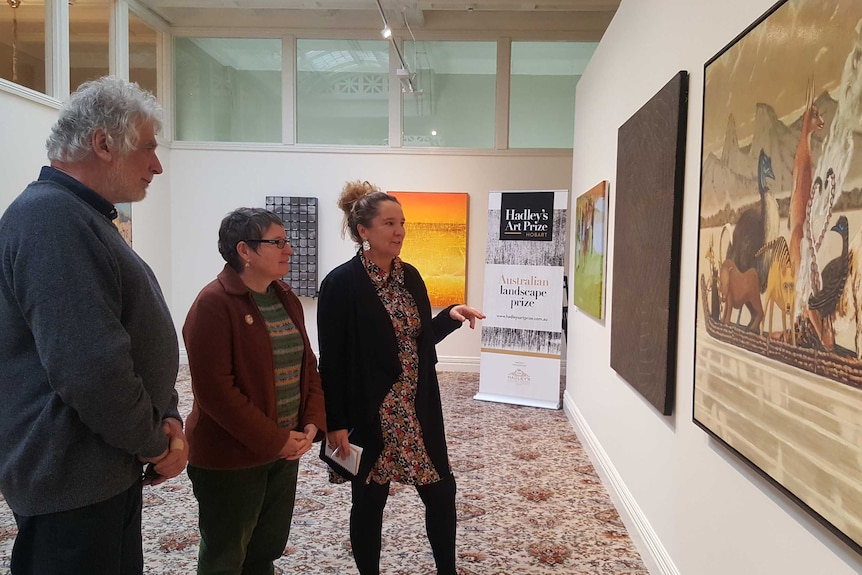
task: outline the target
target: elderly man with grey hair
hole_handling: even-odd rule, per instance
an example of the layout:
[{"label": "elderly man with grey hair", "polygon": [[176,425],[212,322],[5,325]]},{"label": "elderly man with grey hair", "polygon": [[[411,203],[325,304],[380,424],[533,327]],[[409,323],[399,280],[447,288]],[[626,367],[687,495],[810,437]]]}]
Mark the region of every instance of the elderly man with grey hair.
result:
[{"label": "elderly man with grey hair", "polygon": [[178,342],[170,313],[152,270],[126,243],[112,221],[117,215],[114,204],[142,200],[153,177],[163,171],[156,154],[161,108],[153,96],[135,85],[112,76],[83,84],[65,103],[47,141],[49,165],[13,202],[0,219],[0,408],[0,488],[19,525],[11,560],[11,572],[16,575],[42,574],[135,575],[143,573],[141,530],[142,486],[177,476],[185,467],[188,455],[174,387],[178,363]]}]

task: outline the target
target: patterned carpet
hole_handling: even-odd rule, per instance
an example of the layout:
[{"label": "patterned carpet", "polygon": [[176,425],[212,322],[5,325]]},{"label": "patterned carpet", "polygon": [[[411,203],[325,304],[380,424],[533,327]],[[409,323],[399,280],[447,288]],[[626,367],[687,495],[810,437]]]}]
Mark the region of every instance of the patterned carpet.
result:
[{"label": "patterned carpet", "polygon": [[[459,575],[561,574],[572,575],[649,575],[606,491],[563,412],[472,400],[478,389],[478,373],[440,373],[450,455],[458,487],[457,503]],[[276,573],[355,574],[348,537],[349,486],[328,484],[325,467],[313,449],[301,462],[296,508],[288,546],[278,563]],[[185,473],[159,486],[144,488],[144,530],[145,573],[163,575],[187,575],[195,572],[198,537],[196,522],[197,506]],[[434,575],[434,564],[424,532],[423,507],[414,489],[394,484],[385,512],[381,572],[387,575]],[[9,558],[16,531],[14,518],[3,500],[0,504],[0,573],[9,574]],[[183,415],[191,409],[188,369],[182,366],[178,380]]]}]

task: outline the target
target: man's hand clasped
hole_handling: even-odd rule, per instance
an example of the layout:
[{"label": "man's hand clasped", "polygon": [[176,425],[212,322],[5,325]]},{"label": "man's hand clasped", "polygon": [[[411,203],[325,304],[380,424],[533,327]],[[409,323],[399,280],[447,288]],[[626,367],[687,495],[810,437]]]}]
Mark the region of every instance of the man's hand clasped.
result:
[{"label": "man's hand clasped", "polygon": [[185,468],[188,461],[188,444],[181,424],[177,419],[168,418],[163,421],[163,430],[169,441],[169,447],[156,458],[140,458],[142,462],[147,464],[143,477],[143,485],[157,485],[180,474]]}]

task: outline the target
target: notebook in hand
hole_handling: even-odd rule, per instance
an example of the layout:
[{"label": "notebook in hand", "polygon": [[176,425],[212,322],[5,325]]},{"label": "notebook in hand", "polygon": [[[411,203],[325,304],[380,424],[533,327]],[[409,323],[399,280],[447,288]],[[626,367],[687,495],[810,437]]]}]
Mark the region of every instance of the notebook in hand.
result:
[{"label": "notebook in hand", "polygon": [[334,463],[345,469],[349,473],[355,476],[358,472],[363,448],[354,444],[350,444],[350,453],[346,459],[340,459],[339,448],[332,449],[324,440],[325,447],[324,452],[327,461]]}]

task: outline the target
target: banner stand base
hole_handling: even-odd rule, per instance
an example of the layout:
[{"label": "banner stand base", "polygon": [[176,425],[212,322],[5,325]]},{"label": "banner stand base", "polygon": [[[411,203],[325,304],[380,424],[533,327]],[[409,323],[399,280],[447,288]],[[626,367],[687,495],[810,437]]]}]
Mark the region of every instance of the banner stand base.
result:
[{"label": "banner stand base", "polygon": [[525,398],[480,392],[473,396],[473,400],[488,401],[519,405],[549,409],[561,409],[561,403],[559,400],[555,402],[547,400]]}]

